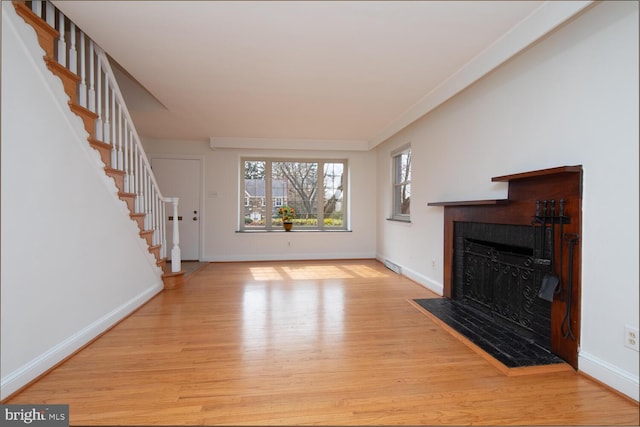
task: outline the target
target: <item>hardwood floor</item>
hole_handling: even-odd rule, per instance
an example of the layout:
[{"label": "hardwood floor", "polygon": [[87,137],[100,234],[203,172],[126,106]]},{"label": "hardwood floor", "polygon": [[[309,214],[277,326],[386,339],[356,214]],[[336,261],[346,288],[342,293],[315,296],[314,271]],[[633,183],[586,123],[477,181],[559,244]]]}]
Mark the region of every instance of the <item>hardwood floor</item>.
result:
[{"label": "hardwood floor", "polygon": [[508,377],[434,323],[411,303],[410,299],[436,297],[432,292],[390,271],[374,260],[347,261],[215,263],[195,272],[183,288],[163,292],[145,306],[8,403],[70,404],[71,425],[217,425],[221,424],[266,425],[319,424],[323,425],[406,424],[414,425],[469,424],[639,425],[639,406],[573,371]]}]

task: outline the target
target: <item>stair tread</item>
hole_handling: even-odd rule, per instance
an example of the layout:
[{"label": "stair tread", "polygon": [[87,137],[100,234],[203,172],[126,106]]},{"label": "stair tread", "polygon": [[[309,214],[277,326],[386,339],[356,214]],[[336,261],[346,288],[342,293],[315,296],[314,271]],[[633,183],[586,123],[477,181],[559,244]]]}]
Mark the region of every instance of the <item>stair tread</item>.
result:
[{"label": "stair tread", "polygon": [[[75,102],[69,100],[69,104],[73,112],[79,112],[93,118],[94,120],[98,118],[98,114],[83,106]],[[78,76],[78,81],[80,81],[80,79]]]},{"label": "stair tread", "polygon": [[89,143],[93,145],[111,150],[112,148],[113,147],[109,144],[93,137],[88,137]]},{"label": "stair tread", "polygon": [[110,167],[105,167],[104,170],[108,173],[112,173],[124,176],[125,172],[121,170],[112,168]]},{"label": "stair tread", "polygon": [[57,72],[64,75],[65,77],[80,83],[81,79],[78,75],[59,63],[57,60],[51,58],[45,57],[45,61],[47,65],[50,69],[53,68]]}]

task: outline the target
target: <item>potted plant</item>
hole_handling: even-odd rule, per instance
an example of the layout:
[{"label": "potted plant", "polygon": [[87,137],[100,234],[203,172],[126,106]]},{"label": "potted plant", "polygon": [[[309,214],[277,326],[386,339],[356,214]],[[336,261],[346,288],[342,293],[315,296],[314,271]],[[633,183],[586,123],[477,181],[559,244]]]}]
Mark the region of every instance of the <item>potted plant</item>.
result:
[{"label": "potted plant", "polygon": [[286,205],[279,207],[278,212],[279,216],[282,220],[285,231],[291,231],[292,225],[293,225],[292,220],[296,217],[296,213],[294,208]]}]

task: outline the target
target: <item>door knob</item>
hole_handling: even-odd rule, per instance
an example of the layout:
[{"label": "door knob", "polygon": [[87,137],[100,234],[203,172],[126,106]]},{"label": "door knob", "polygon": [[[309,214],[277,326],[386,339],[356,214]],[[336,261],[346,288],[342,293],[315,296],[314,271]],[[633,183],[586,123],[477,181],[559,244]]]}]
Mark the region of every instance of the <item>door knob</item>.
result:
[{"label": "door knob", "polygon": [[193,217],[193,221],[197,221],[198,218],[197,217]]}]

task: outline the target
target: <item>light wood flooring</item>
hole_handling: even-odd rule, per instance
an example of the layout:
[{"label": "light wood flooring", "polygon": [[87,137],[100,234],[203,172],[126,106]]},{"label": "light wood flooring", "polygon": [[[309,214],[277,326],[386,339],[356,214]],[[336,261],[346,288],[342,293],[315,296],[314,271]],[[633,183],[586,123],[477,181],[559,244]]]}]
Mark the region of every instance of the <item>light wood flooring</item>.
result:
[{"label": "light wood flooring", "polygon": [[371,260],[348,261],[213,263],[193,273],[183,288],[162,293],[83,350],[7,403],[70,403],[71,425],[294,425],[311,424],[328,425],[379,424],[440,425],[444,424],[519,425],[639,425],[639,405],[572,371],[508,377],[433,322],[409,301],[415,298],[437,297],[433,293]]}]

